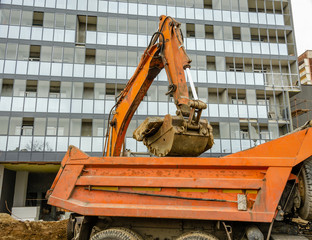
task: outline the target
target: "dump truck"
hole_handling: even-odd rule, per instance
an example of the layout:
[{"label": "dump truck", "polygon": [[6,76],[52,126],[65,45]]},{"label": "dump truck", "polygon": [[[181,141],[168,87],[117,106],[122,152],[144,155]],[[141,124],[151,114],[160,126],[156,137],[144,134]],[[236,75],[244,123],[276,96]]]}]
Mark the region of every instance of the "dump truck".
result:
[{"label": "dump truck", "polygon": [[[190,74],[191,60],[186,54],[179,22],[168,16],[161,16],[158,29],[144,53],[134,74],[118,98],[109,115],[107,131],[103,157],[92,157],[71,145],[61,163],[60,169],[51,187],[47,193],[48,203],[72,212],[68,224],[67,239],[115,240],[168,239],[184,240],[249,239],[304,239],[301,235],[308,229],[308,221],[312,219],[312,122],[287,135],[243,151],[217,158],[199,156],[213,146],[212,128],[206,119],[201,119],[201,113],[208,105],[198,99]],[[168,115],[164,117],[149,117],[134,132],[134,138],[146,145],[153,157],[136,157],[124,156],[123,152],[125,134],[131,119],[154,79],[163,68],[167,72],[169,85],[167,94],[171,95],[177,108],[176,116]],[[193,100],[188,94],[187,77],[192,90]],[[300,220],[294,225],[294,219]]]}]

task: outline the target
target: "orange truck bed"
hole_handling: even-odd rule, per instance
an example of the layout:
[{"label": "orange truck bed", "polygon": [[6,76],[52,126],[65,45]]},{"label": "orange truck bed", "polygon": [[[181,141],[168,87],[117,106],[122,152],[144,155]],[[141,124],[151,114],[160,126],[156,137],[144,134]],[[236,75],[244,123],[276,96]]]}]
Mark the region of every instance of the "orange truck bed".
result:
[{"label": "orange truck bed", "polygon": [[71,145],[61,163],[61,167],[51,188],[48,192],[48,203],[85,216],[110,216],[166,218],[263,222],[271,222],[276,213],[277,206],[287,182],[292,176],[291,169],[312,155],[312,127],[285,136],[250,149],[219,158],[180,157],[91,157]]}]

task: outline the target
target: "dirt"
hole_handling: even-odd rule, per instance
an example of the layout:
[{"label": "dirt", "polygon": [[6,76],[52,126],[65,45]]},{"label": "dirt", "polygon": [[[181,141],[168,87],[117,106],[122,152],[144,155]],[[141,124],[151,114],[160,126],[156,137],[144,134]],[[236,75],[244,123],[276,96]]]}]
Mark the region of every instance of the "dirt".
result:
[{"label": "dirt", "polygon": [[8,214],[0,213],[0,239],[11,240],[9,239],[20,240],[43,240],[47,239],[56,240],[66,240],[66,228],[67,220],[57,221],[20,221],[13,218]]}]

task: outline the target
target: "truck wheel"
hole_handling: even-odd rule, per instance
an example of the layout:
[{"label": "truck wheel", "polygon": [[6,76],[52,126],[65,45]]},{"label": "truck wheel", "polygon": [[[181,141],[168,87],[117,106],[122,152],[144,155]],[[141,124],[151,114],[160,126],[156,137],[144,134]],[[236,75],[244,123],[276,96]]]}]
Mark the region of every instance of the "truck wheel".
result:
[{"label": "truck wheel", "polygon": [[183,234],[176,239],[177,240],[217,240],[219,239],[214,236],[210,234],[202,232],[189,232],[184,234]]},{"label": "truck wheel", "polygon": [[72,227],[73,224],[72,221],[71,223],[69,219],[67,223],[66,235],[66,239],[68,240],[72,240],[74,237],[73,225]]},{"label": "truck wheel", "polygon": [[75,222],[75,218],[72,213],[69,218],[67,223],[66,236],[67,240],[72,240],[74,237],[74,230]]},{"label": "truck wheel", "polygon": [[143,238],[139,235],[133,231],[129,229],[125,228],[110,228],[99,232],[93,236],[92,236],[90,240],[143,240]]},{"label": "truck wheel", "polygon": [[312,159],[308,159],[304,161],[304,163],[301,172],[299,176],[299,190],[301,201],[300,207],[299,210],[299,216],[303,219],[308,220],[312,220]]}]

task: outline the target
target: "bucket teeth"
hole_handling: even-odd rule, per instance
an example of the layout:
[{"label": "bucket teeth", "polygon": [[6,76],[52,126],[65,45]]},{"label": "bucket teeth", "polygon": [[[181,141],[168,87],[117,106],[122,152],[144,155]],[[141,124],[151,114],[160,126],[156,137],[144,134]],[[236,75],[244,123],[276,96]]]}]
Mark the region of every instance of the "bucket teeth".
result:
[{"label": "bucket teeth", "polygon": [[144,144],[148,149],[151,154],[161,157],[166,156],[198,156],[212,147],[213,143],[212,127],[208,123],[206,120],[201,120],[195,128],[188,127],[186,120],[182,117],[178,116],[172,116],[168,114],[163,118],[156,117],[154,118],[149,117],[134,131],[133,136],[137,141],[143,141]]}]

